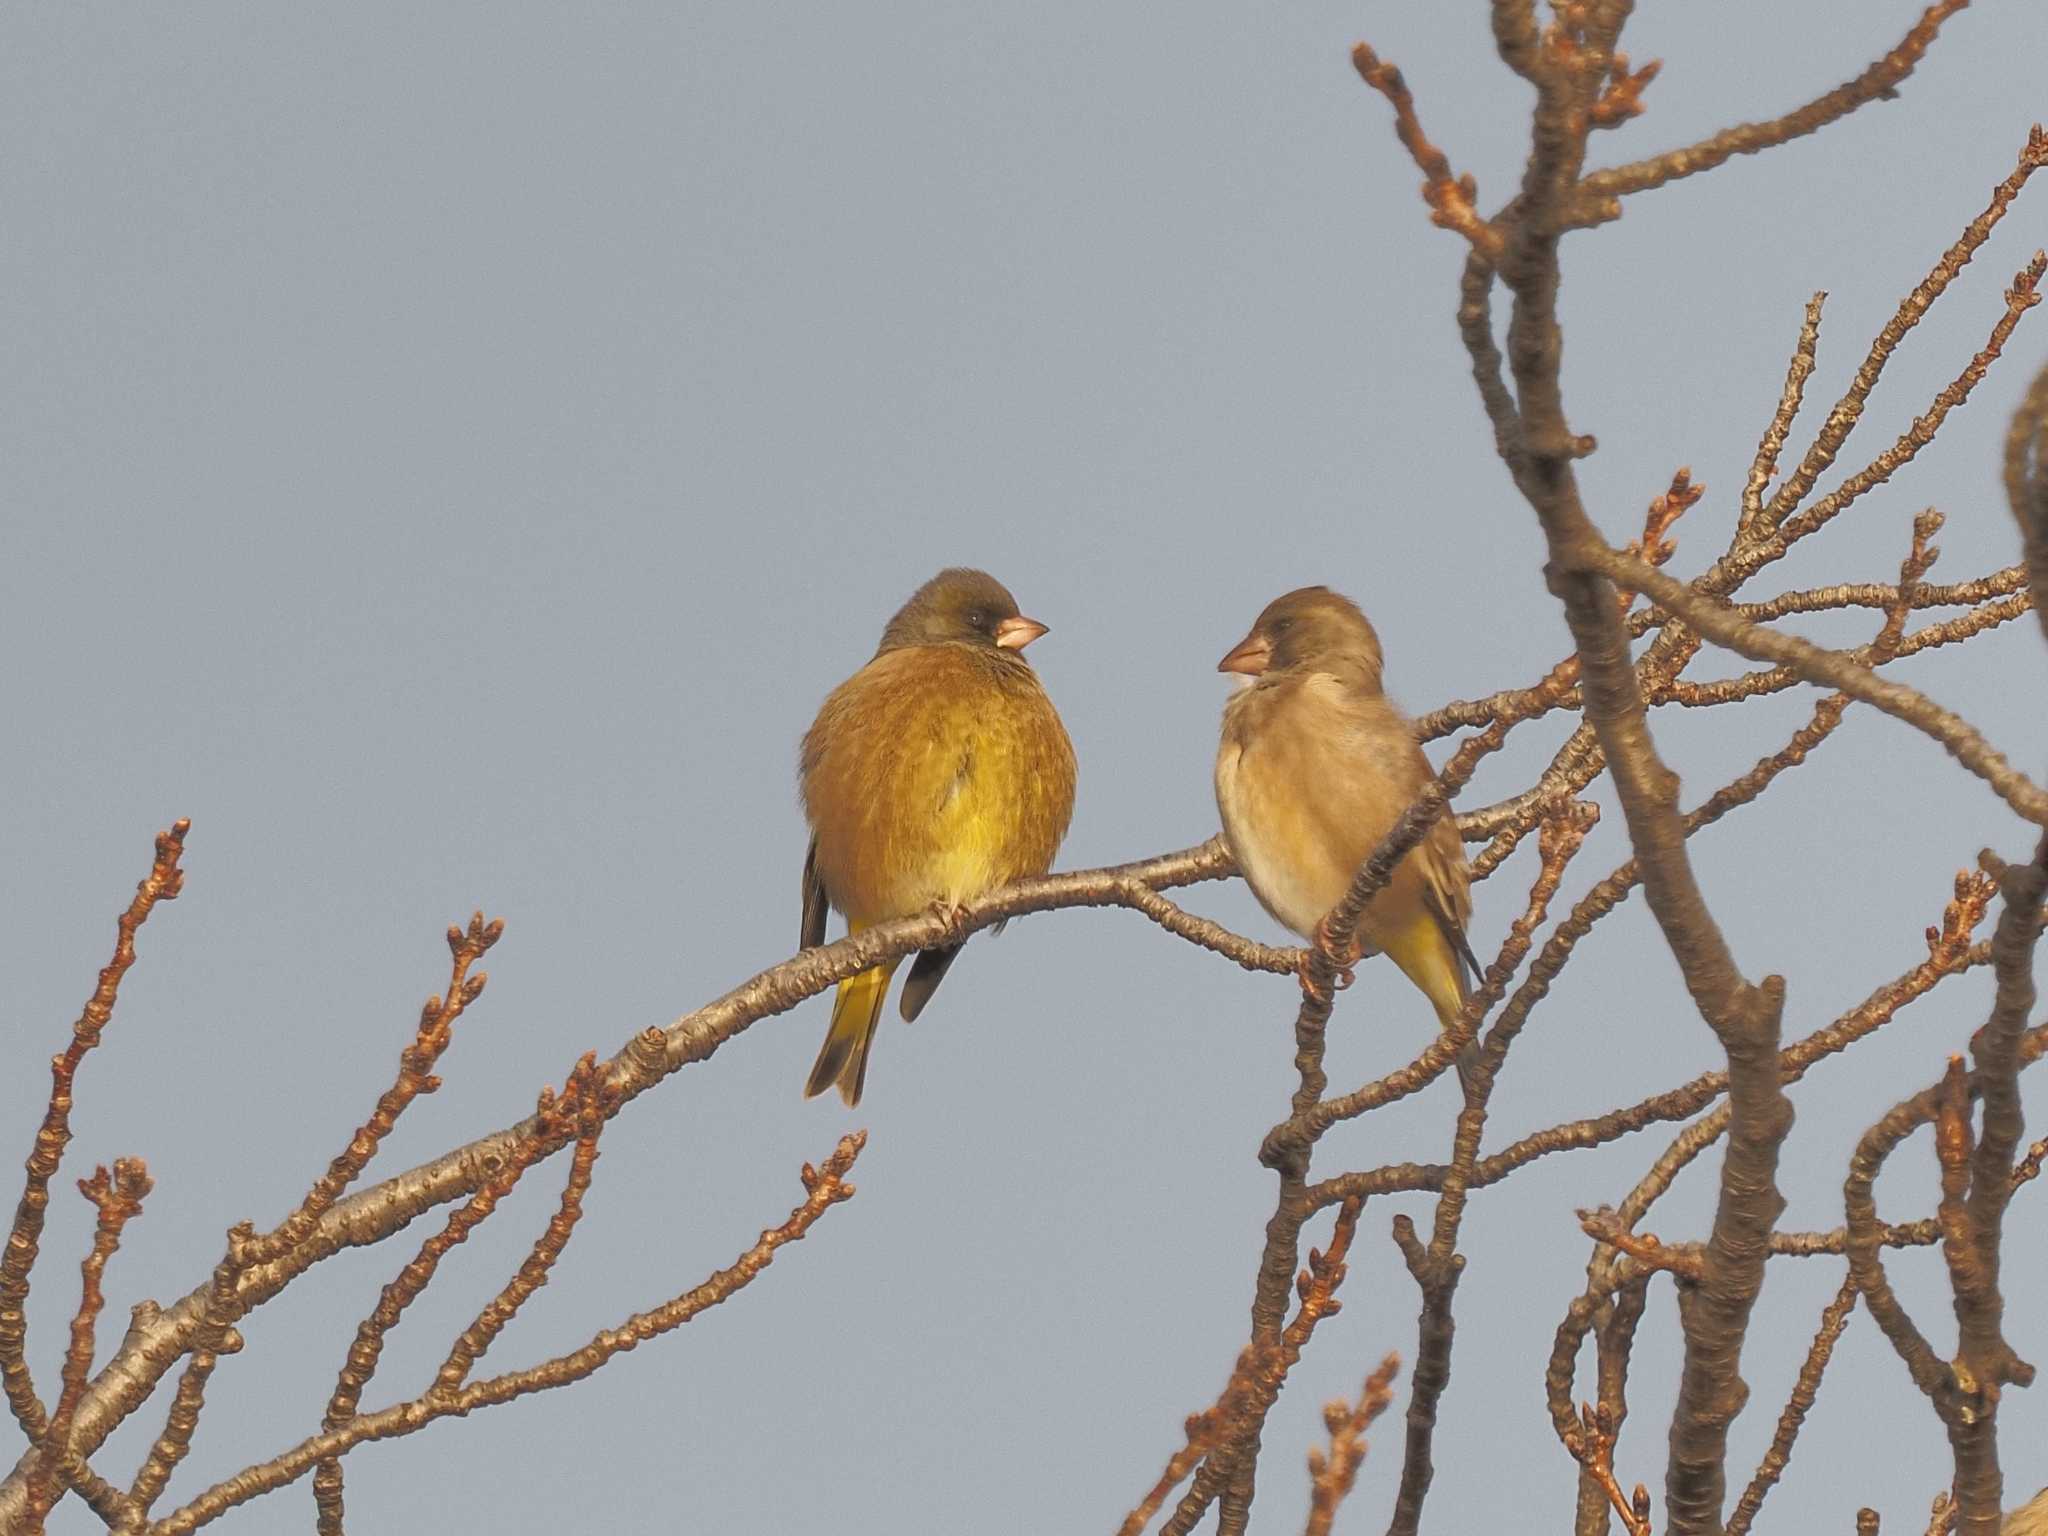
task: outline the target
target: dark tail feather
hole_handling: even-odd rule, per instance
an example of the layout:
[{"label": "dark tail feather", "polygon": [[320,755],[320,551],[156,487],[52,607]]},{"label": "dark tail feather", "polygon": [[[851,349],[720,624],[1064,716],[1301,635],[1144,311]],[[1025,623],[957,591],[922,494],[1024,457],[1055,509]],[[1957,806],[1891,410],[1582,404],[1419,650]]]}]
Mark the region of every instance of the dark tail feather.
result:
[{"label": "dark tail feather", "polygon": [[901,1016],[905,1022],[914,1021],[937,988],[962,946],[956,944],[926,949],[919,953],[901,991],[899,1005]]},{"label": "dark tail feather", "polygon": [[1455,1062],[1455,1066],[1461,1087],[1469,1098],[1476,1085],[1476,1073],[1480,1060],[1481,1049],[1476,1039],[1461,1050]]},{"label": "dark tail feather", "polygon": [[[1480,970],[1463,931],[1453,924],[1442,924],[1459,963],[1455,967],[1460,1005],[1470,1000],[1473,978]],[[1476,1073],[1481,1057],[1481,1043],[1476,1035],[1459,1053],[1454,1064],[1462,1088],[1469,1099],[1476,1085]]]}]

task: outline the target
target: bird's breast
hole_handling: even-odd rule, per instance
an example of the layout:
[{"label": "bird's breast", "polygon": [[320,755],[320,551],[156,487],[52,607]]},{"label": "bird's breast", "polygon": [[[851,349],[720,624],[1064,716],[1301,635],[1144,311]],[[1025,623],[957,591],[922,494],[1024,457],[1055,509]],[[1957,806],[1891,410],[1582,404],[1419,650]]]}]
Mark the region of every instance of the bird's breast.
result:
[{"label": "bird's breast", "polygon": [[867,921],[912,912],[936,900],[963,901],[1013,879],[1049,868],[1071,816],[1075,775],[1072,749],[1056,714],[1031,674],[1012,677],[956,656],[897,652],[879,659],[828,700],[806,752],[805,799],[819,847],[819,871],[834,905]]},{"label": "bird's breast", "polygon": [[1308,936],[1324,913],[1345,893],[1350,871],[1340,866],[1317,825],[1307,797],[1314,791],[1271,753],[1251,744],[1233,742],[1227,733],[1218,755],[1215,779],[1218,806],[1227,840],[1253,893],[1274,917],[1297,934]]}]

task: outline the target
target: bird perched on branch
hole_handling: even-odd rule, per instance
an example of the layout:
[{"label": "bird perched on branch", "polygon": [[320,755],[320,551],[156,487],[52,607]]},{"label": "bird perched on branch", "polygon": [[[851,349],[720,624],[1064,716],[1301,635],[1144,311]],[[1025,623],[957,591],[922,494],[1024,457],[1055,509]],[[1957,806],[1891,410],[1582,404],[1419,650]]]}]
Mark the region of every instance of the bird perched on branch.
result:
[{"label": "bird perched on branch", "polygon": [[[1225,706],[1215,774],[1216,795],[1227,840],[1251,889],[1271,915],[1303,938],[1329,940],[1321,922],[1346,893],[1359,869],[1433,775],[1409,722],[1382,692],[1382,652],[1376,633],[1356,604],[1324,586],[1297,589],[1273,601],[1217,669],[1251,680]],[[1444,1029],[1456,1023],[1477,964],[1464,933],[1471,912],[1469,867],[1449,811],[1399,863],[1386,887],[1366,906],[1348,957],[1357,959],[1361,940],[1386,954],[1430,1001]]]},{"label": "bird perched on branch", "polygon": [[[956,568],[942,571],[915,592],[885,628],[875,657],[828,696],[802,743],[799,785],[812,836],[803,871],[802,946],[822,944],[828,904],[846,915],[850,935],[884,921],[936,908],[949,910],[1012,880],[1046,872],[1070,824],[1077,762],[1062,723],[1022,650],[1048,630],[1020,613],[1012,594],[985,572]],[[898,959],[892,959],[839,982],[830,1027],[804,1090],[808,1098],[836,1085],[848,1106],[859,1103],[881,1008]],[[954,943],[920,951],[901,992],[900,1015],[915,1020],[961,947]]]}]

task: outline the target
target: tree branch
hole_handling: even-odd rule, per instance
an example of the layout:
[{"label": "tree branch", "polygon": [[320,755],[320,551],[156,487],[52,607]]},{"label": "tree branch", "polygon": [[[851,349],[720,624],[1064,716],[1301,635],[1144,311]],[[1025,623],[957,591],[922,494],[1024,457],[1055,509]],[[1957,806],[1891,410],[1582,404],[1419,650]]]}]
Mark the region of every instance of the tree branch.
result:
[{"label": "tree branch", "polygon": [[70,1117],[76,1076],[85,1056],[98,1045],[112,1016],[122,979],[135,960],[135,935],[159,901],[175,899],[182,889],[183,872],[179,864],[190,822],[182,818],[156,837],[154,863],[117,923],[116,949],[75,1024],[70,1045],[51,1062],[52,1086],[45,1114],[28,1159],[26,1182],[0,1263],[0,1380],[18,1423],[33,1442],[43,1436],[48,1421],[25,1360],[26,1322],[25,1307],[48,1204],[48,1191],[71,1137]]},{"label": "tree branch", "polygon": [[1824,683],[1913,726],[1942,744],[1966,768],[1989,784],[2018,814],[2037,825],[2048,826],[2048,794],[2015,769],[1971,725],[1912,688],[1877,676],[1871,669],[1809,641],[1745,621],[1724,604],[1705,597],[1634,558],[1612,549],[1594,537],[1576,546],[1564,557],[1571,566],[1633,585],[1708,638],[1751,659],[1784,663],[1809,681]]},{"label": "tree branch", "polygon": [[1724,130],[1696,143],[1628,164],[1591,173],[1579,185],[1582,222],[1590,224],[1619,216],[1619,198],[1714,169],[1737,155],[1755,154],[1818,131],[1872,101],[1890,98],[1931,46],[1943,22],[1968,4],[1968,0],[1939,0],[1927,9],[1898,45],[1850,81],[1781,116]]},{"label": "tree branch", "polygon": [[[101,1166],[90,1179],[78,1181],[79,1190],[97,1209],[95,1232],[91,1248],[81,1267],[81,1297],[72,1322],[58,1403],[36,1448],[36,1464],[28,1479],[27,1507],[28,1529],[40,1536],[47,1515],[81,1471],[66,1450],[72,1418],[91,1371],[97,1320],[104,1305],[102,1282],[106,1267],[117,1250],[127,1222],[139,1215],[153,1183],[141,1159],[118,1159],[111,1174]],[[103,1487],[88,1497],[96,1509],[127,1520],[135,1513],[113,1492]]]},{"label": "tree branch", "polygon": [[[1149,903],[1139,894],[1227,877],[1234,867],[1219,836],[1197,847],[1136,862],[1021,881],[969,904],[953,922],[929,913],[892,922],[784,960],[664,1029],[643,1030],[600,1068],[600,1079],[620,1106],[687,1064],[707,1058],[751,1024],[780,1013],[874,963],[1030,912],[1079,907],[1124,906],[1143,911]],[[245,1313],[275,1295],[312,1265],[347,1247],[370,1245],[389,1237],[435,1206],[470,1195],[487,1183],[537,1125],[529,1118],[332,1203],[295,1248],[267,1263],[249,1265],[229,1277],[232,1295],[219,1304]],[[81,1399],[72,1432],[72,1453],[85,1458],[147,1397],[198,1336],[216,1289],[210,1281],[172,1305],[140,1317]],[[1292,970],[1294,951],[1275,951],[1191,918],[1215,949],[1259,969]],[[0,1528],[20,1516],[27,1457],[0,1486]]]},{"label": "tree branch", "polygon": [[342,1456],[361,1444],[411,1433],[441,1418],[464,1415],[534,1393],[556,1389],[586,1378],[620,1354],[671,1331],[745,1287],[770,1264],[780,1246],[802,1239],[827,1210],[856,1193],[845,1179],[866,1140],[863,1132],[844,1137],[821,1169],[806,1164],[801,1172],[807,1196],[782,1225],[768,1230],[730,1266],[713,1274],[701,1285],[597,1335],[580,1349],[535,1366],[474,1382],[453,1393],[434,1390],[379,1411],[351,1418],[346,1425],[319,1434],[218,1484],[152,1527],[149,1536],[184,1536],[242,1504],[300,1479],[325,1459]]}]

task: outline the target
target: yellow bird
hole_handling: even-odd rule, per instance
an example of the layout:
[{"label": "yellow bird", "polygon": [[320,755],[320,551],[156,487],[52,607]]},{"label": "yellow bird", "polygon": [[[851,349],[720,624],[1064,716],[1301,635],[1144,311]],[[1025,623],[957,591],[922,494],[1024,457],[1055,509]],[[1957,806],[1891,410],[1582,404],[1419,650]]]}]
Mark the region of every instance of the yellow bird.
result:
[{"label": "yellow bird", "polygon": [[[1008,882],[1047,871],[1070,823],[1077,763],[1064,727],[1022,649],[1048,630],[1020,613],[1012,594],[984,571],[948,568],[918,589],[887,625],[874,658],[827,697],[801,746],[800,789],[812,836],[803,871],[802,940],[807,948],[824,942],[827,904],[846,915],[850,935],[890,919],[960,904]],[[849,1107],[859,1102],[879,1016],[897,960],[891,960],[840,982],[830,1026],[804,1091],[809,1098],[836,1084]],[[959,950],[954,944],[920,952],[903,987],[899,1009],[906,1022],[917,1017]]]},{"label": "yellow bird", "polygon": [[[1325,914],[1345,895],[1358,870],[1433,775],[1407,719],[1382,691],[1382,651],[1374,629],[1353,601],[1318,585],[1291,592],[1273,601],[1217,669],[1250,679],[1225,705],[1215,776],[1216,796],[1227,840],[1252,891],[1275,918],[1303,938],[1313,938]],[[1456,1021],[1478,965],[1464,933],[1471,914],[1470,873],[1455,825],[1447,811],[1365,909],[1353,946],[1360,939],[1388,955],[1430,1002],[1445,1029]]]}]

